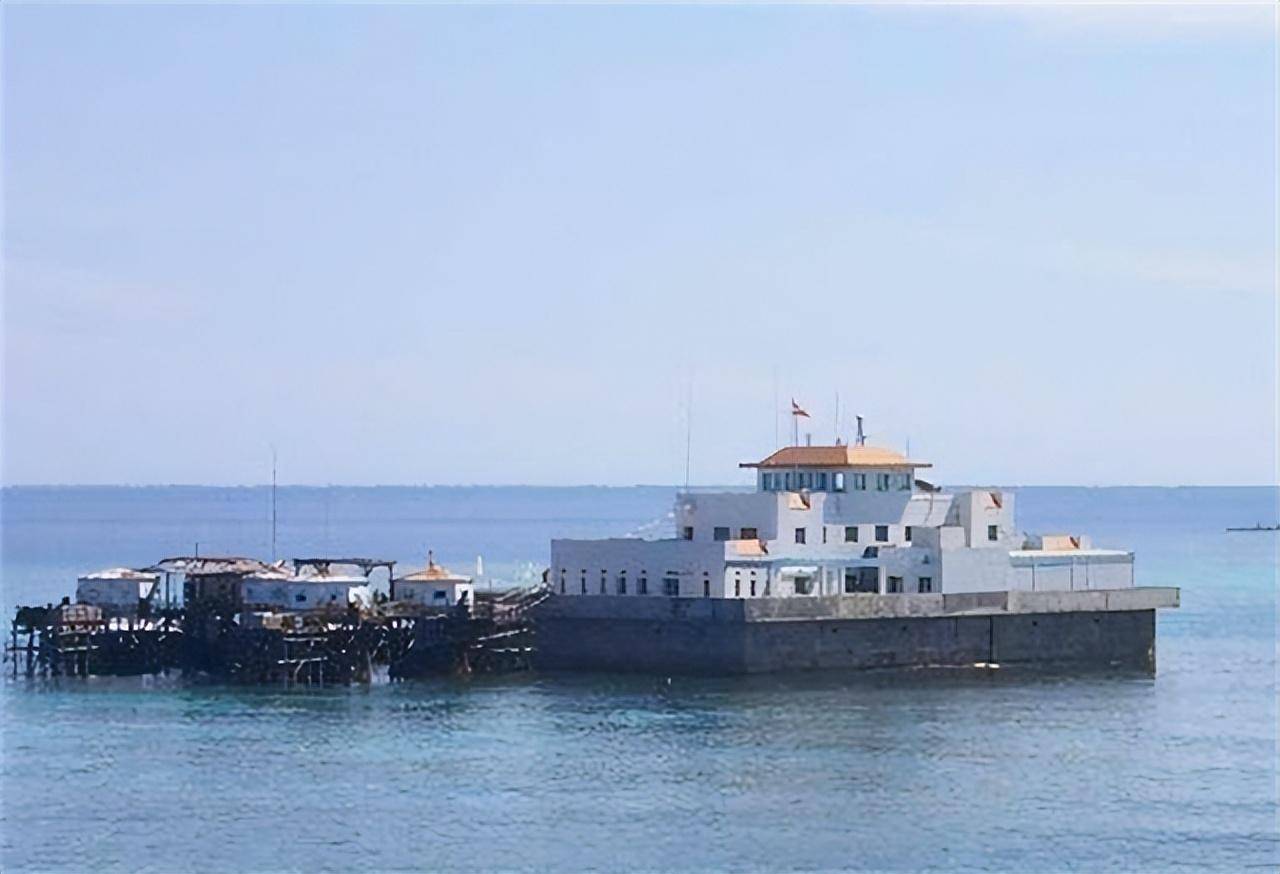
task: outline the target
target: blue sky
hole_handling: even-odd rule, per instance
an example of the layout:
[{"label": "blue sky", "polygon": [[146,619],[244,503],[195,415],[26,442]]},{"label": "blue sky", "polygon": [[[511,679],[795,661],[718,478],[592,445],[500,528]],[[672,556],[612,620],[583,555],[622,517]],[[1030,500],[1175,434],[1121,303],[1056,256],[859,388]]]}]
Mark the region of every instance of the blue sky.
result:
[{"label": "blue sky", "polygon": [[932,460],[943,483],[1273,483],[1276,475],[1276,17],[1273,8],[496,7],[136,6],[4,7],[3,482],[12,483],[241,483],[266,481],[274,442],[283,481],[305,483],[629,483],[683,481],[687,432],[694,483],[741,482],[737,464],[773,450],[777,401],[808,406],[815,441],[830,441],[838,391],[847,436],[853,412],[866,415],[871,439]]}]

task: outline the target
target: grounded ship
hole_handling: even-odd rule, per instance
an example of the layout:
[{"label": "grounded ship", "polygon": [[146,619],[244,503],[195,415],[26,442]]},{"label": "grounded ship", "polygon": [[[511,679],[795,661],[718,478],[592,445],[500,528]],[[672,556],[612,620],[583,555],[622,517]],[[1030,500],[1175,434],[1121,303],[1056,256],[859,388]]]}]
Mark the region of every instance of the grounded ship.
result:
[{"label": "grounded ship", "polygon": [[1013,493],[993,488],[949,493],[916,476],[930,464],[866,444],[861,432],[854,444],[788,446],[747,467],[758,474],[755,492],[678,493],[671,539],[553,540],[547,580],[552,594],[537,608],[537,662],[549,669],[725,674],[794,670],[909,666],[1092,665],[1155,669],[1156,609],[1179,606],[1179,589],[1135,585],[1133,552],[1093,547],[1088,537],[1076,534],[1024,535],[1015,524]]}]

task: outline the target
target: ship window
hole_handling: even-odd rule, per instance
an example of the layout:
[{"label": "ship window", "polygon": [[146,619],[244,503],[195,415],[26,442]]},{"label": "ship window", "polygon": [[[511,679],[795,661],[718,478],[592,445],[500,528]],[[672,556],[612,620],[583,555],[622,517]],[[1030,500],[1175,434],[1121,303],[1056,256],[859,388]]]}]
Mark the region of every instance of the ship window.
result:
[{"label": "ship window", "polygon": [[846,568],[844,572],[844,593],[851,594],[858,592],[858,577],[857,570],[853,568]]},{"label": "ship window", "polygon": [[858,528],[855,524],[854,526],[846,526],[844,529],[844,541],[850,543],[858,543]]},{"label": "ship window", "polygon": [[898,475],[898,486],[899,490],[911,490],[911,473],[903,473]]},{"label": "ship window", "polygon": [[784,475],[785,477],[784,481],[785,483],[785,490],[789,491],[792,490],[792,473],[789,472]]},{"label": "ship window", "polygon": [[805,576],[797,576],[794,581],[795,594],[800,595],[807,595],[812,594],[813,588],[813,581],[811,577]]},{"label": "ship window", "polygon": [[855,490],[866,490],[867,484],[866,474],[861,473],[853,474],[854,486]]},{"label": "ship window", "polygon": [[899,576],[890,576],[887,580],[887,591],[890,593],[901,593],[903,586],[903,578]]},{"label": "ship window", "polygon": [[825,491],[827,488],[827,472],[820,472],[816,474],[816,480],[815,489]]},{"label": "ship window", "polygon": [[878,491],[885,491],[889,490],[890,482],[890,475],[886,473],[881,473],[876,475],[876,486]]},{"label": "ship window", "polygon": [[806,528],[796,528],[794,536],[796,544],[805,544],[806,540]]},{"label": "ship window", "polygon": [[638,588],[638,594],[643,595],[647,595],[648,593],[647,577],[642,574],[639,579]]},{"label": "ship window", "polygon": [[669,576],[663,578],[664,594],[670,597],[679,597],[679,577]]},{"label": "ship window", "polygon": [[607,593],[607,571],[602,568],[600,579],[599,590],[602,595]]},{"label": "ship window", "polygon": [[758,539],[758,532],[756,528],[752,527],[745,527],[740,530],[740,539],[745,540],[751,540]]},{"label": "ship window", "polygon": [[767,491],[772,490],[772,475],[768,473],[763,473],[761,479],[761,484],[762,490]]},{"label": "ship window", "polygon": [[566,584],[565,573],[562,569],[560,576],[560,593],[565,595],[566,589]]},{"label": "ship window", "polygon": [[889,539],[889,529],[887,525],[877,525],[875,528],[875,539],[879,542],[887,542]]},{"label": "ship window", "polygon": [[586,576],[584,571],[580,578],[580,591],[582,595],[587,595],[587,589]]},{"label": "ship window", "polygon": [[756,580],[754,572],[753,572],[749,583],[750,587],[749,591],[751,597],[756,597]]},{"label": "ship window", "polygon": [[922,576],[918,578],[918,591],[921,593],[931,593],[933,590],[931,577]]},{"label": "ship window", "polygon": [[703,583],[703,597],[710,597],[710,581],[711,580],[704,578]]},{"label": "ship window", "polygon": [[911,542],[913,538],[913,530],[912,526],[904,526],[904,538],[907,542]]},{"label": "ship window", "polygon": [[827,526],[823,525],[822,528],[822,541],[824,544],[827,543],[828,537]]},{"label": "ship window", "polygon": [[685,526],[682,530],[682,539],[692,541],[694,536],[694,530],[692,526]]},{"label": "ship window", "polygon": [[725,541],[729,540],[730,534],[730,529],[727,527],[722,527],[718,526],[714,528],[713,535],[715,541]]},{"label": "ship window", "polygon": [[617,594],[622,595],[627,595],[627,581],[625,571],[619,575],[617,582]]},{"label": "ship window", "polygon": [[998,525],[989,525],[987,531],[989,541],[998,541]]},{"label": "ship window", "polygon": [[839,492],[845,491],[845,474],[842,472],[835,472],[833,475],[833,490]]}]

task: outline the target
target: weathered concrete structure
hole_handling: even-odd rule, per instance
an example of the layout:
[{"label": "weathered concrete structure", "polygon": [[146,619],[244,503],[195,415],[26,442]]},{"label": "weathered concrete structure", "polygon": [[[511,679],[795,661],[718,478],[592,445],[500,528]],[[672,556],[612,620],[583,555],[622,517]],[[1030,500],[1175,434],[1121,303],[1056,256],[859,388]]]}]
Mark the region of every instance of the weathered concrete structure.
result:
[{"label": "weathered concrete structure", "polygon": [[551,598],[538,609],[538,666],[555,670],[596,670],[682,674],[730,674],[839,668],[857,669],[925,665],[1093,665],[1155,670],[1155,610],[1179,605],[1177,588],[1139,588],[1117,591],[862,595],[800,599],[784,597],[751,600],[703,598]]}]

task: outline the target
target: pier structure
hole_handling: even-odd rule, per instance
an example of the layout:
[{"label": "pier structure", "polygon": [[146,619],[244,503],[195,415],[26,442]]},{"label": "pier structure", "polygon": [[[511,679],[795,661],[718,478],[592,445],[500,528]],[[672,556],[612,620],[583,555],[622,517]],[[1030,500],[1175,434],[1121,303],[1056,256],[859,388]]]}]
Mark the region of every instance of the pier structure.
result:
[{"label": "pier structure", "polygon": [[[134,675],[175,671],[238,683],[332,684],[370,681],[381,668],[394,680],[439,673],[523,670],[530,668],[533,648],[529,614],[546,595],[540,587],[477,597],[469,580],[429,568],[433,582],[447,584],[455,596],[441,604],[435,598],[394,601],[373,589],[370,576],[383,569],[392,590],[395,562],[382,559],[313,557],[269,564],[252,558],[178,556],[141,570],[117,569],[83,576],[77,590],[78,603],[17,608],[6,649],[13,676]],[[182,604],[172,603],[174,577],[181,578]]]}]

